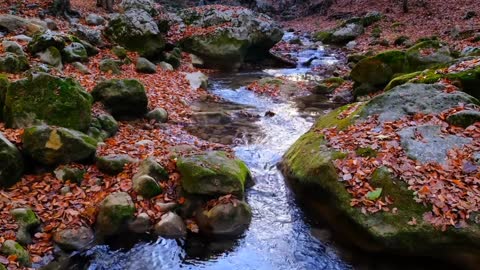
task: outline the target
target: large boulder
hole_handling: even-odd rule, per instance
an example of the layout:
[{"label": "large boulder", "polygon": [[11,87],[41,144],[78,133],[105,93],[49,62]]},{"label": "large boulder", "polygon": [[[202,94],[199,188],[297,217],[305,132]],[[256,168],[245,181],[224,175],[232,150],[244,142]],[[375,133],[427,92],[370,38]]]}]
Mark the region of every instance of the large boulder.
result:
[{"label": "large boulder", "polygon": [[27,127],[35,124],[44,123],[73,129],[82,130],[87,129],[91,119],[91,111],[92,97],[82,87],[78,82],[71,78],[65,79],[44,73],[35,73],[29,75],[27,78],[13,82],[8,88],[5,100],[4,115],[5,121],[8,127],[19,128]]},{"label": "large boulder", "polygon": [[442,64],[450,62],[455,59],[451,55],[450,48],[446,44],[433,40],[421,42],[408,49],[406,53],[409,64],[411,67],[411,69],[418,70],[424,69],[433,65]]},{"label": "large boulder", "polygon": [[[311,130],[302,136],[286,153],[282,162],[282,169],[297,196],[313,214],[330,224],[334,229],[362,249],[375,252],[392,252],[397,254],[431,256],[439,258],[472,259],[476,260],[474,265],[478,265],[478,253],[480,249],[480,226],[474,222],[469,222],[459,227],[450,227],[443,231],[423,217],[431,210],[431,206],[417,202],[418,198],[409,187],[407,182],[401,180],[392,173],[392,169],[380,166],[372,169],[372,175],[368,176],[368,184],[376,191],[380,191],[381,197],[388,197],[392,203],[387,206],[395,211],[383,211],[365,214],[361,207],[356,207],[351,204],[354,198],[347,188],[345,174],[341,177],[335,165],[340,159],[351,158],[352,149],[335,148],[325,136],[323,129],[336,128],[337,132],[350,130],[351,125],[360,124],[371,116],[379,115],[379,123],[394,121],[413,114],[438,114],[446,110],[457,107],[462,104],[479,104],[478,100],[462,92],[447,93],[444,85],[406,84],[376,97],[368,102],[345,106],[319,118]],[[444,162],[447,151],[456,146],[461,146],[472,139],[451,136],[444,133],[440,134],[441,127],[420,126],[414,127],[398,128],[400,144],[395,136],[385,139],[385,144],[402,145],[407,148],[407,154],[422,164],[426,162]],[[381,130],[384,125],[380,125],[373,130]]]},{"label": "large boulder", "polygon": [[249,170],[243,161],[229,158],[225,152],[215,151],[200,154],[179,158],[177,162],[177,167],[182,177],[182,186],[185,191],[191,194],[208,195],[213,196],[217,195],[236,194],[243,197],[246,182],[251,178]]},{"label": "large boulder", "polygon": [[6,187],[10,186],[14,184],[19,180],[23,173],[24,168],[24,164],[22,156],[20,152],[15,145],[14,145],[8,140],[0,133],[0,187]]},{"label": "large boulder", "polygon": [[218,68],[231,69],[236,69],[242,64],[244,60],[254,60],[266,57],[270,48],[280,41],[283,35],[281,28],[276,25],[271,18],[265,15],[256,13],[250,10],[242,8],[231,8],[219,9],[214,6],[204,6],[200,8],[183,10],[180,15],[184,23],[197,27],[207,28],[214,26],[221,26],[207,33],[202,33],[194,34],[185,38],[181,41],[182,47],[185,51],[192,53],[203,59],[206,66]]},{"label": "large boulder", "polygon": [[97,141],[94,139],[81,132],[64,128],[43,125],[41,126],[35,126],[25,129],[22,140],[25,152],[34,160],[45,165],[51,165],[62,164],[79,161],[83,161],[94,157],[96,149]]},{"label": "large boulder", "polygon": [[136,212],[135,206],[131,198],[127,193],[123,192],[118,192],[109,195],[104,199],[100,205],[99,211],[97,217],[96,226],[99,233],[106,236],[110,235],[114,235],[119,233],[127,227],[128,222],[134,218],[135,210]]},{"label": "large boulder", "polygon": [[142,9],[128,9],[125,13],[116,15],[110,20],[105,32],[106,36],[115,42],[130,50],[139,52],[141,56],[150,57],[155,57],[160,55],[165,46],[165,40],[163,35],[160,31],[155,21],[149,13]]},{"label": "large boulder", "polygon": [[29,19],[22,17],[4,13],[5,14],[0,14],[0,29],[4,29],[11,33],[19,32],[25,30],[29,36],[30,35],[40,31],[44,31],[47,27],[46,28],[46,23],[38,19]]},{"label": "large boulder", "polygon": [[28,60],[25,55],[19,55],[14,53],[8,52],[0,56],[0,72],[11,73],[19,73],[27,70],[30,66]]},{"label": "large boulder", "polygon": [[58,49],[58,50],[62,50],[67,44],[68,38],[61,34],[53,31],[48,30],[44,32],[36,35],[35,35],[28,45],[28,50],[33,54],[35,54],[43,51],[50,47],[54,47]]},{"label": "large boulder", "polygon": [[141,116],[147,112],[148,100],[144,86],[139,81],[131,79],[111,79],[97,84],[91,93],[95,100],[102,102],[109,111],[116,117],[130,117]]},{"label": "large boulder", "polygon": [[197,215],[197,219],[199,227],[201,233],[215,235],[215,236],[232,237],[240,235],[249,227],[252,216],[251,210],[248,204],[242,201],[236,200],[234,199],[232,202],[216,204],[213,208],[207,210],[199,211]]}]

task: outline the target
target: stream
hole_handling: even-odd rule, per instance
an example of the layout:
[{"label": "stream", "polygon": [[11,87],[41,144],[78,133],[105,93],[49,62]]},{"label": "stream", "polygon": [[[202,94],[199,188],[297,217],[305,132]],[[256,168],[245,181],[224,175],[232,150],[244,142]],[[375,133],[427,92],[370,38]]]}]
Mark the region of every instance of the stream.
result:
[{"label": "stream", "polygon": [[[247,90],[245,86],[257,79],[272,76],[284,76],[292,80],[316,79],[309,75],[310,69],[301,65],[313,57],[318,58],[312,62],[312,66],[330,64],[336,61],[334,57],[326,55],[322,47],[315,48],[311,42],[309,49],[294,53],[299,60],[298,68],[277,69],[213,75],[210,79],[210,91],[221,99],[220,103],[205,101],[193,105],[196,123],[188,128],[191,133],[207,140],[232,145],[237,157],[245,161],[251,170],[256,183],[246,194],[246,199],[252,208],[253,216],[251,226],[239,240],[215,240],[189,236],[186,240],[170,240],[160,238],[153,242],[141,242],[128,249],[114,249],[107,246],[96,246],[81,256],[80,269],[230,269],[351,269],[352,267],[340,257],[338,250],[331,244],[329,231],[311,225],[298,205],[292,193],[285,184],[285,180],[277,166],[282,156],[293,143],[311,127],[316,118],[335,106],[324,96],[313,95],[289,99],[273,99],[267,96],[261,96]],[[288,34],[284,38],[291,39],[294,35]],[[87,259],[89,266],[84,266]],[[308,47],[309,41],[304,39]]]}]

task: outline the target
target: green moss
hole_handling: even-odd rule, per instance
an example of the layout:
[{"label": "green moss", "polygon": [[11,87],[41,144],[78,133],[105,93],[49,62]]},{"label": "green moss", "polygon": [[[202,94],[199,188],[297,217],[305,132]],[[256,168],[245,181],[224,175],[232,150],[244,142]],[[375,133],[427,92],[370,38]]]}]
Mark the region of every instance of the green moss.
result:
[{"label": "green moss", "polygon": [[335,151],[333,152],[332,152],[331,156],[332,160],[334,160],[345,159],[348,155],[349,154],[341,151]]},{"label": "green moss", "polygon": [[364,147],[366,148],[359,148],[355,151],[356,155],[363,157],[366,157],[373,158],[377,157],[378,153],[377,151],[369,147]]},{"label": "green moss", "polygon": [[314,32],[313,38],[315,41],[319,41],[328,43],[331,39],[333,34],[331,31],[320,31],[315,33]]},{"label": "green moss", "polygon": [[387,91],[397,86],[402,85],[410,81],[423,73],[421,72],[412,72],[414,73],[410,73],[398,76],[391,80],[389,84],[385,87],[385,91]]},{"label": "green moss", "polygon": [[44,73],[32,74],[27,78],[12,83],[8,89],[5,101],[4,116],[8,127],[19,128],[27,127],[36,124],[43,123],[80,130],[86,130],[91,120],[91,114],[92,98],[74,78],[68,78],[64,79]]},{"label": "green moss", "polygon": [[15,220],[19,225],[19,226],[24,228],[27,230],[29,230],[35,227],[40,225],[40,221],[32,209],[28,208],[19,208],[11,210],[11,214]]},{"label": "green moss", "polygon": [[399,46],[406,44],[410,39],[409,37],[405,36],[402,35],[402,36],[397,37],[394,41],[394,45]]},{"label": "green moss", "polygon": [[1,248],[1,253],[7,256],[13,255],[17,256],[17,259],[19,263],[23,266],[29,266],[31,265],[30,256],[28,252],[18,243],[14,241],[10,240],[6,240],[3,244]]},{"label": "green moss", "polygon": [[372,31],[371,36],[374,38],[380,38],[382,33],[382,31],[380,27],[379,26],[375,27]]},{"label": "green moss", "polygon": [[[320,117],[314,125],[314,129],[320,129],[336,127],[338,130],[342,130],[346,128],[352,124],[357,119],[363,108],[364,104],[354,103],[356,104],[352,104],[346,105],[331,112],[324,116]],[[343,112],[349,109],[353,106],[356,106],[359,105],[357,109],[349,114],[348,116],[342,119],[339,119],[339,115]]]}]

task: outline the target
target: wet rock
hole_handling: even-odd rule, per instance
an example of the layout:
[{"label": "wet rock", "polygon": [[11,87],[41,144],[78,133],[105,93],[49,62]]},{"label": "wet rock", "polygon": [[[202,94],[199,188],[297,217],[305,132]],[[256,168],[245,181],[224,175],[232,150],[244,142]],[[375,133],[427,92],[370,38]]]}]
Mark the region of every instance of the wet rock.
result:
[{"label": "wet rock", "polygon": [[63,166],[54,170],[54,174],[56,178],[62,181],[69,181],[73,183],[81,184],[84,178],[84,176],[86,172],[86,170],[81,169],[67,166]]},{"label": "wet rock", "polygon": [[141,57],[140,56],[137,60],[136,67],[136,71],[142,73],[147,73],[151,74],[156,73],[156,65],[145,58]]},{"label": "wet rock", "polygon": [[181,41],[182,48],[186,51],[194,54],[203,59],[207,67],[211,67],[223,69],[238,69],[245,60],[256,60],[267,57],[269,49],[275,45],[283,37],[283,32],[270,17],[243,8],[232,10],[234,9],[221,10],[213,8],[211,9],[205,8],[205,12],[199,14],[197,10],[193,9],[187,9],[180,12],[180,16],[185,23],[193,26],[204,27],[230,22],[231,26],[223,27],[219,30],[207,35],[193,35],[186,38]]},{"label": "wet rock", "polygon": [[140,213],[135,219],[128,224],[128,227],[130,231],[141,234],[149,232],[152,226],[150,218],[147,213]]},{"label": "wet rock", "polygon": [[93,243],[94,239],[94,234],[91,228],[87,227],[80,227],[76,228],[66,229],[56,231],[53,235],[53,241],[61,248],[66,251],[79,251],[89,246]]},{"label": "wet rock", "polygon": [[143,85],[139,81],[131,79],[112,79],[100,83],[96,85],[91,93],[95,100],[102,102],[107,109],[111,112],[114,117],[134,117],[144,115],[147,111],[148,99]]},{"label": "wet rock", "polygon": [[326,94],[331,93],[341,85],[345,82],[344,81],[342,78],[335,77],[331,77],[333,78],[329,78],[322,81],[317,85],[315,86],[314,91],[315,93],[322,94]]},{"label": "wet rock", "polygon": [[156,180],[150,176],[146,175],[140,175],[138,176],[133,178],[133,188],[135,192],[136,192],[143,197],[148,199],[156,196],[161,194],[163,190],[162,189]]},{"label": "wet rock", "polygon": [[74,42],[64,48],[62,52],[63,59],[66,63],[79,62],[83,62],[88,61],[88,57],[87,52],[85,48],[82,44]]},{"label": "wet rock", "polygon": [[96,165],[99,170],[107,174],[114,175],[118,174],[124,170],[124,166],[128,164],[136,162],[136,159],[132,158],[128,155],[108,155],[106,156],[97,156],[96,159]]},{"label": "wet rock", "polygon": [[154,120],[159,123],[166,123],[168,120],[168,113],[165,109],[161,108],[157,108],[151,111],[146,114],[147,119]]},{"label": "wet rock", "polygon": [[23,55],[19,55],[12,53],[8,52],[0,56],[0,72],[11,73],[19,73],[27,70],[30,66],[27,58]]},{"label": "wet rock", "polygon": [[97,222],[96,224],[98,232],[103,235],[114,235],[120,233],[124,228],[130,220],[134,218],[135,206],[131,198],[127,193],[123,192],[118,192],[109,195],[103,200],[100,206],[99,211],[97,217]]},{"label": "wet rock", "polygon": [[47,64],[56,68],[60,69],[63,67],[62,62],[62,57],[60,51],[56,48],[52,46],[48,48],[44,51],[36,54],[39,58],[41,62]]},{"label": "wet rock", "polygon": [[14,184],[19,181],[23,173],[24,169],[24,164],[22,156],[20,152],[17,147],[4,137],[2,133],[0,133],[0,187],[8,187]]},{"label": "wet rock", "polygon": [[154,227],[155,234],[167,238],[181,238],[186,236],[187,232],[186,227],[181,217],[176,214],[172,212],[167,212],[169,213],[164,214],[161,219]]},{"label": "wet rock", "polygon": [[112,17],[105,31],[106,36],[113,41],[119,44],[129,50],[138,52],[145,57],[154,57],[160,55],[165,46],[165,41],[163,35],[159,30],[157,25],[151,15],[147,11],[140,9],[130,9],[122,14],[117,14]]},{"label": "wet rock", "polygon": [[199,211],[197,218],[199,227],[201,233],[219,236],[232,237],[240,235],[246,230],[247,230],[251,221],[252,215],[250,207],[244,201],[235,200],[225,204],[221,203],[208,210]]},{"label": "wet rock", "polygon": [[23,266],[29,266],[31,265],[30,256],[28,252],[18,243],[12,240],[6,240],[2,245],[1,249],[0,250],[1,253],[7,256],[11,256],[12,255],[16,256],[19,263]]},{"label": "wet rock", "polygon": [[13,82],[10,86],[6,94],[4,113],[5,122],[8,127],[17,128],[21,128],[28,127],[32,125],[42,123],[80,130],[86,130],[91,120],[91,113],[92,97],[83,88],[78,82],[71,78],[64,79],[44,73],[33,73],[26,78]]},{"label": "wet rock", "polygon": [[182,176],[182,186],[185,191],[192,194],[207,195],[224,195],[232,193],[241,196],[244,194],[245,184],[250,177],[250,173],[247,167],[243,161],[229,158],[225,152],[215,151],[207,152],[207,153],[178,158],[177,167]]},{"label": "wet rock", "polygon": [[454,148],[460,148],[463,146],[472,142],[472,138],[467,138],[454,135],[448,135],[441,132],[442,126],[426,125],[421,126],[411,127],[403,129],[398,132],[401,138],[401,143],[409,158],[419,161],[423,163],[434,162],[442,164],[446,163],[448,150],[449,151]]},{"label": "wet rock", "polygon": [[185,73],[185,78],[189,81],[191,88],[196,90],[196,89],[200,88],[207,89],[208,85],[208,77],[204,74],[201,72],[194,72],[192,73]]},{"label": "wet rock", "polygon": [[93,139],[85,134],[78,131],[57,127],[45,126],[35,126],[25,129],[22,139],[24,149],[27,155],[31,157],[34,160],[45,165],[49,165],[64,164],[77,161],[83,161],[92,158],[96,150],[97,141]]},{"label": "wet rock", "polygon": [[461,111],[451,115],[447,118],[447,122],[452,125],[459,126],[465,128],[475,123],[480,121],[480,111],[466,110],[465,111]]},{"label": "wet rock", "polygon": [[122,62],[111,59],[104,59],[100,61],[99,68],[102,72],[107,72],[105,73],[112,72],[110,73],[115,74],[117,75],[122,73],[121,68]]},{"label": "wet rock", "polygon": [[98,26],[99,25],[103,25],[105,23],[105,19],[101,16],[97,14],[91,13],[86,16],[85,20],[88,25]]}]

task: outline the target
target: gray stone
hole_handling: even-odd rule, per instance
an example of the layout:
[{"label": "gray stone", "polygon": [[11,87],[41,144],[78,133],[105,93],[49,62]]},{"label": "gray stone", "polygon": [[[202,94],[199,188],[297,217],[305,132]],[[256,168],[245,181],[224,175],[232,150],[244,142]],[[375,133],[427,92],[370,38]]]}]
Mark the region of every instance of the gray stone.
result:
[{"label": "gray stone", "polygon": [[401,142],[402,146],[410,158],[417,160],[423,163],[434,162],[442,164],[446,163],[448,151],[454,148],[459,148],[466,144],[472,142],[472,138],[467,138],[454,135],[449,135],[441,132],[441,126],[426,125],[413,127],[405,128],[398,132],[401,138]]},{"label": "gray stone", "polygon": [[147,119],[154,120],[159,123],[166,123],[168,120],[168,113],[165,109],[161,108],[157,108],[151,111],[146,114]]},{"label": "gray stone", "polygon": [[140,56],[137,60],[136,67],[136,71],[142,73],[150,73],[148,74],[156,73],[156,65],[148,60],[148,59],[141,57]]},{"label": "gray stone", "polygon": [[0,56],[0,72],[11,73],[20,73],[27,70],[30,66],[27,58],[23,55],[19,55],[12,53],[8,52]]},{"label": "gray stone", "polygon": [[135,219],[128,224],[129,230],[133,232],[141,234],[149,232],[152,226],[150,218],[147,213],[140,213]]},{"label": "gray stone", "polygon": [[53,241],[61,248],[66,251],[79,251],[84,249],[91,245],[94,241],[94,234],[91,228],[87,227],[77,227],[79,228],[64,229],[56,231],[53,235]]},{"label": "gray stone", "polygon": [[191,88],[195,90],[199,88],[207,89],[208,85],[208,76],[207,76],[203,73],[199,71],[197,72],[189,73],[185,73],[185,77],[190,84]]},{"label": "gray stone", "polygon": [[447,93],[443,91],[444,86],[436,84],[432,85],[422,84],[409,84],[398,86],[383,94],[372,99],[365,108],[365,115],[379,114],[379,121],[390,121],[397,120],[405,116],[412,115],[417,113],[430,114],[437,114],[445,110],[456,107],[460,104],[479,104],[479,101],[466,93],[460,92]]},{"label": "gray stone", "polygon": [[63,59],[66,63],[79,62],[84,62],[88,61],[88,57],[87,52],[85,48],[82,44],[75,42],[74,42],[64,48],[62,52],[63,58]]},{"label": "gray stone", "polygon": [[154,16],[158,15],[158,11],[155,7],[155,2],[152,0],[123,0],[120,5],[125,11],[133,10],[137,10],[139,9],[145,11],[151,15],[152,16]]},{"label": "gray stone", "polygon": [[101,129],[107,132],[109,136],[113,136],[118,132],[119,126],[118,122],[110,115],[105,113],[101,114],[97,117],[97,118],[100,124]]},{"label": "gray stone", "polygon": [[169,71],[173,71],[174,69],[172,65],[168,63],[162,61],[162,62],[159,63],[160,68],[163,70]]},{"label": "gray stone", "polygon": [[157,162],[152,158],[151,157],[142,161],[139,166],[137,174],[134,175],[134,178],[139,176],[146,175],[150,176],[159,182],[163,182],[167,180],[168,180],[169,176],[167,171]]},{"label": "gray stone", "polygon": [[159,210],[163,212],[174,211],[178,206],[178,204],[174,202],[165,203],[159,202],[156,203],[156,205],[161,209]]},{"label": "gray stone", "polygon": [[84,176],[86,172],[86,170],[81,169],[73,167],[66,166],[62,166],[54,170],[54,174],[56,178],[62,181],[69,181],[73,183],[81,184],[84,178]]},{"label": "gray stone", "polygon": [[136,159],[132,158],[128,155],[124,155],[120,154],[122,155],[117,155],[97,156],[96,159],[96,165],[99,170],[107,174],[114,175],[118,174],[124,170],[124,166],[128,164],[136,162]]},{"label": "gray stone", "polygon": [[161,220],[156,224],[154,228],[155,234],[167,238],[181,238],[186,236],[187,232],[186,227],[181,217],[176,214],[172,212],[168,212],[162,216]]},{"label": "gray stone", "polygon": [[47,18],[43,20],[49,30],[54,30],[52,31],[58,30],[58,27],[55,21],[49,18]]},{"label": "gray stone", "polygon": [[101,16],[97,14],[91,13],[87,15],[85,19],[87,24],[95,26],[102,25],[105,23],[105,19]]},{"label": "gray stone", "polygon": [[99,68],[102,72],[110,72],[117,75],[121,74],[121,70],[120,66],[122,65],[122,62],[111,59],[104,59],[100,61]]},{"label": "gray stone", "polygon": [[344,44],[355,39],[359,36],[364,33],[364,27],[361,25],[352,23],[336,29],[332,34],[330,38],[331,43],[340,44]]},{"label": "gray stone", "polygon": [[50,47],[54,47],[61,51],[65,47],[68,40],[65,36],[59,33],[52,31],[49,30],[34,36],[32,40],[28,45],[28,50],[33,54],[44,51],[48,48]]},{"label": "gray stone", "polygon": [[72,65],[73,66],[81,73],[84,74],[91,74],[90,69],[89,71],[88,67],[83,64],[79,62],[73,62]]},{"label": "gray stone", "polygon": [[163,190],[162,189],[156,180],[150,176],[146,175],[137,175],[137,176],[133,178],[133,190],[137,193],[143,197],[148,199],[157,196],[161,194]]},{"label": "gray stone", "polygon": [[23,266],[29,266],[31,265],[30,256],[28,252],[21,245],[16,242],[12,240],[6,240],[3,244],[0,250],[1,253],[7,256],[13,255],[17,257],[18,262]]},{"label": "gray stone", "polygon": [[63,65],[62,64],[62,57],[60,52],[57,48],[52,46],[52,47],[47,48],[44,52],[41,52],[37,53],[38,58],[39,56],[40,61],[44,63],[59,69],[62,69]]},{"label": "gray stone", "polygon": [[70,32],[74,35],[80,39],[85,41],[93,45],[103,45],[102,35],[101,31],[97,29],[93,29],[80,24],[74,24],[71,28]]},{"label": "gray stone", "polygon": [[10,33],[14,33],[26,29],[29,34],[38,31],[44,31],[47,25],[39,20],[31,20],[21,17],[9,14],[0,14],[0,28],[5,29]]},{"label": "gray stone", "polygon": [[22,47],[17,43],[13,41],[4,40],[2,43],[2,44],[4,48],[5,52],[8,52],[21,56],[25,54]]},{"label": "gray stone", "polygon": [[475,122],[480,122],[480,112],[478,111],[468,110],[464,110],[451,115],[447,118],[447,122],[452,125],[459,126],[465,128],[466,128],[471,125],[477,123]]}]

